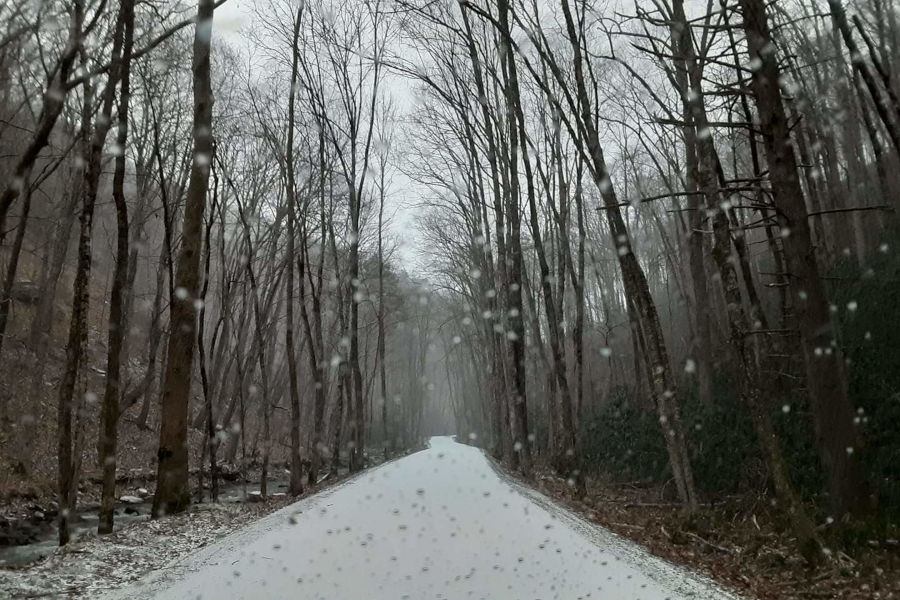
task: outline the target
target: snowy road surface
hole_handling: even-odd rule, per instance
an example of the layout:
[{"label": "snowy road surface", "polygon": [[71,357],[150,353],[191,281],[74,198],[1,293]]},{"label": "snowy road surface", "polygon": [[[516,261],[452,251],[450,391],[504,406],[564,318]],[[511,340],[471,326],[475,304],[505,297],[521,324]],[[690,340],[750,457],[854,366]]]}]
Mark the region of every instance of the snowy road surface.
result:
[{"label": "snowy road surface", "polygon": [[691,598],[711,600],[736,598],[701,578],[652,556],[626,540],[583,521],[535,491],[523,487],[498,473],[480,450],[454,442],[449,438],[432,438],[429,449],[380,466],[331,489],[298,502],[153,575],[138,586],[119,591],[114,598],[197,599],[399,600],[452,599],[529,600],[533,599],[676,600]]}]

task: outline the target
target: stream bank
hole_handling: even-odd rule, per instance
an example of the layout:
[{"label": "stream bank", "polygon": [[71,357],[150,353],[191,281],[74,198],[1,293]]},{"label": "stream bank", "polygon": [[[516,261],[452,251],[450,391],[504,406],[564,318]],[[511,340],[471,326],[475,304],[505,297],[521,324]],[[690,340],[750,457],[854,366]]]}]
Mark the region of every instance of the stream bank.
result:
[{"label": "stream bank", "polygon": [[[58,506],[55,501],[43,502],[30,501],[11,508],[0,519],[0,567],[24,567],[46,557],[58,547]],[[146,487],[125,487],[115,505],[115,530],[118,531],[134,523],[149,519],[153,497]],[[251,481],[229,476],[230,481],[220,482],[219,503],[227,505],[259,501],[259,480]],[[96,535],[99,516],[99,503],[88,496],[79,506],[71,525],[72,539],[76,541]],[[287,476],[269,479],[270,498],[286,497],[289,483]],[[206,499],[210,493],[205,489]]]}]

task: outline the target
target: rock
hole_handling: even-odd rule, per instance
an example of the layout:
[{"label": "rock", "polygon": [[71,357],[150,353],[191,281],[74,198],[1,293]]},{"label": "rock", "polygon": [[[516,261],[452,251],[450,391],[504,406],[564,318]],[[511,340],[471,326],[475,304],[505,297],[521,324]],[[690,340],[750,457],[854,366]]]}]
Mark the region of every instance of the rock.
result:
[{"label": "rock", "polygon": [[241,473],[239,471],[223,470],[218,473],[222,480],[229,482],[234,482],[238,481],[241,477]]},{"label": "rock", "polygon": [[12,519],[6,521],[0,521],[0,547],[5,546],[17,546],[30,544],[39,541],[41,529],[34,524],[24,521]]},{"label": "rock", "polygon": [[124,512],[127,515],[137,515],[141,514],[140,511],[135,508],[131,506],[127,506],[129,507],[125,507]]},{"label": "rock", "polygon": [[146,498],[150,496],[150,495],[149,491],[145,488],[139,488],[136,493],[139,497],[144,498]]},{"label": "rock", "polygon": [[140,504],[144,502],[143,498],[136,496],[127,495],[119,497],[119,500],[124,503],[129,504]]},{"label": "rock", "polygon": [[257,503],[265,501],[260,491],[253,491],[248,494],[247,500],[250,502]]},{"label": "rock", "polygon": [[40,299],[40,287],[37,283],[30,280],[19,280],[14,282],[11,290],[10,296],[12,300],[28,305],[36,305]]}]

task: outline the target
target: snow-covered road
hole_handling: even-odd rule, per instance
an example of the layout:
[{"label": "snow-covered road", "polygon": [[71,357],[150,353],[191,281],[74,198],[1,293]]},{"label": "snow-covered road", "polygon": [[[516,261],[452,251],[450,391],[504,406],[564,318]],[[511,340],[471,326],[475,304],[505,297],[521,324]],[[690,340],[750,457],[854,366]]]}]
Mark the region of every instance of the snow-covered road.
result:
[{"label": "snow-covered road", "polygon": [[691,598],[710,600],[735,598],[707,581],[652,556],[630,542],[583,521],[544,496],[499,474],[480,450],[454,442],[449,438],[432,438],[429,449],[375,468],[327,491],[298,502],[161,571],[138,586],[116,592],[115,598],[311,600],[537,599],[672,600]]}]

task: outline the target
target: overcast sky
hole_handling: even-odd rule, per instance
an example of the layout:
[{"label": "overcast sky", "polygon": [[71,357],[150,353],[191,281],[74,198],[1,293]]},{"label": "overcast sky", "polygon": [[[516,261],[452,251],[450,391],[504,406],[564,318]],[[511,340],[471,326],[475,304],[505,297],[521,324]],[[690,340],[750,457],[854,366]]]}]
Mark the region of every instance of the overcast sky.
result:
[{"label": "overcast sky", "polygon": [[[399,245],[397,257],[403,268],[412,272],[419,271],[421,266],[417,249],[418,232],[415,226],[415,214],[417,209],[411,205],[428,192],[399,172],[395,163],[392,175],[392,185],[385,211],[386,218],[391,212],[395,213],[389,229],[390,235]],[[228,0],[225,4],[216,9],[214,21],[214,32],[229,44],[238,47],[243,52],[251,52],[251,47],[246,37],[248,26],[255,17],[255,9],[256,0]],[[396,78],[388,78],[386,89],[400,107],[411,107],[415,101],[408,81],[400,81]],[[398,132],[395,138],[397,160],[402,160],[403,154],[402,139]]]}]

